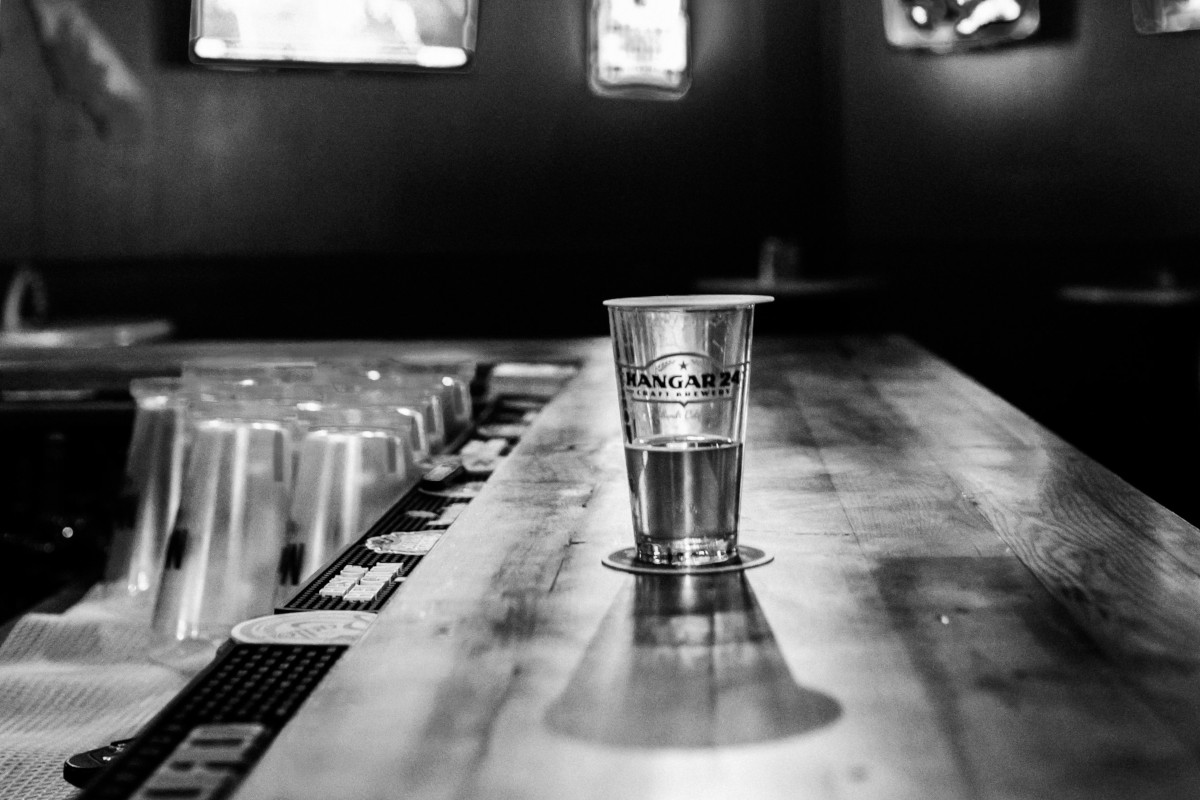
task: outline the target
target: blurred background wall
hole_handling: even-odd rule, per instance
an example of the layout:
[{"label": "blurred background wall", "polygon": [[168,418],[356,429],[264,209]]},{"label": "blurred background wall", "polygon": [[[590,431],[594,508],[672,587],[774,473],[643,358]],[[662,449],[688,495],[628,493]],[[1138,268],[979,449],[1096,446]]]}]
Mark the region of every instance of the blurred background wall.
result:
[{"label": "blurred background wall", "polygon": [[[44,273],[56,317],[160,316],[172,319],[180,337],[381,337],[603,334],[605,295],[689,291],[700,277],[755,277],[763,239],[774,235],[798,244],[801,278],[873,277],[877,292],[786,296],[759,315],[763,330],[898,330],[913,336],[1182,513],[1192,513],[1195,469],[1179,466],[1199,441],[1193,254],[1200,231],[1200,127],[1200,34],[1141,36],[1134,31],[1129,0],[1042,0],[1042,29],[1023,44],[955,55],[903,52],[886,44],[878,0],[691,0],[694,82],[686,98],[674,104],[600,99],[586,89],[584,0],[481,0],[477,62],[468,74],[355,73],[340,71],[217,71],[187,63],[188,0],[79,0],[148,90],[144,121],[102,133],[70,98],[55,91],[24,0],[0,0],[0,271],[28,262]],[[1068,290],[1183,287],[1169,302],[1147,302],[1145,295]]]},{"label": "blurred background wall", "polygon": [[[27,259],[44,266],[59,310],[81,313],[78,294],[98,311],[168,313],[184,335],[396,335],[536,332],[528,316],[538,308],[544,330],[606,324],[602,309],[559,315],[544,301],[569,302],[570,291],[595,301],[606,291],[676,286],[699,270],[717,273],[752,268],[763,235],[799,230],[819,196],[813,176],[821,103],[813,7],[775,0],[695,0],[692,7],[695,79],[691,93],[679,104],[618,101],[593,97],[586,86],[586,0],[484,0],[481,5],[477,59],[469,74],[372,73],[337,71],[216,71],[187,63],[189,0],[129,0],[83,3],[147,88],[147,116],[141,128],[99,135],[77,105],[55,94],[23,0],[4,0],[0,13],[0,263]],[[225,312],[206,305],[218,288]]]}]

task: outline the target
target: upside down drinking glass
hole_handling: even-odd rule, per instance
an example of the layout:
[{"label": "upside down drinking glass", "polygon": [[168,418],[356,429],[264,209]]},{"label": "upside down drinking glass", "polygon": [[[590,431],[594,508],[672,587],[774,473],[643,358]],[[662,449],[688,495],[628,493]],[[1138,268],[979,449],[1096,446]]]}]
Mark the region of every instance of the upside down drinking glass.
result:
[{"label": "upside down drinking glass", "polygon": [[619,392],[636,548],[636,560],[647,564],[683,568],[722,564],[738,558],[737,540],[754,307],[774,298],[751,295],[680,295],[607,300]]}]

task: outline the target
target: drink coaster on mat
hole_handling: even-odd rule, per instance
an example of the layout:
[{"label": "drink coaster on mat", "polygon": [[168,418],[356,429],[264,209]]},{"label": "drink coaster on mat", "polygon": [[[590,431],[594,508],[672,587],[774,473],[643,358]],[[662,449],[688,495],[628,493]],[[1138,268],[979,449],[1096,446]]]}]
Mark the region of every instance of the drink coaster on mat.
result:
[{"label": "drink coaster on mat", "polygon": [[325,645],[350,645],[357,641],[370,625],[376,615],[368,612],[326,610],[278,614],[251,619],[235,625],[230,636],[234,641],[245,644]]},{"label": "drink coaster on mat", "polygon": [[708,565],[680,566],[656,565],[636,560],[636,547],[630,547],[619,550],[602,559],[604,565],[613,569],[638,574],[675,575],[711,574],[741,571],[764,565],[772,561],[774,557],[757,548],[738,544],[738,557],[729,561]]}]

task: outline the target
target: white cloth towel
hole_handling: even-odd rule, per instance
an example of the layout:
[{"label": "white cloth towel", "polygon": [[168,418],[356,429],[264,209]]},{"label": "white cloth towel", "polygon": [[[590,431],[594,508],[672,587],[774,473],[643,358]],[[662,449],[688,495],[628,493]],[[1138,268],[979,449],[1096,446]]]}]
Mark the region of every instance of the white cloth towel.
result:
[{"label": "white cloth towel", "polygon": [[61,769],[67,757],[135,735],[210,659],[202,658],[172,662],[160,656],[160,642],[150,630],[148,604],[123,597],[105,597],[102,589],[95,589],[63,614],[30,613],[21,618],[0,646],[0,800],[65,800],[80,792],[64,780]]}]

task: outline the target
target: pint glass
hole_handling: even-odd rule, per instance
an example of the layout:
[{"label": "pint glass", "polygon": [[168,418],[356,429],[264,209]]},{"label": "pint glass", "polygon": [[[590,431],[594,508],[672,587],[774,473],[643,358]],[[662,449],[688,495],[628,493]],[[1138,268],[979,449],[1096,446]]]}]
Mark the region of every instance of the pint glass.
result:
[{"label": "pint glass", "polygon": [[202,640],[220,644],[237,622],[272,612],[274,605],[274,585],[285,536],[291,481],[291,430],[285,407],[261,402],[212,402],[192,404],[189,414],[190,451],[175,526],[165,546],[164,560],[152,620],[153,629],[174,642]]},{"label": "pint glass", "polygon": [[720,564],[738,558],[737,536],[754,305],[772,301],[772,297],[748,295],[680,295],[606,300],[616,366],[637,560],[648,564],[685,568]]},{"label": "pint glass", "polygon": [[114,537],[106,567],[105,588],[116,595],[147,596],[157,587],[165,548],[179,506],[183,472],[186,463],[187,435],[186,427],[187,397],[178,378],[170,377],[134,378],[130,384],[130,393],[136,404],[133,430],[125,465],[125,482],[121,498],[121,514],[114,528]]}]

